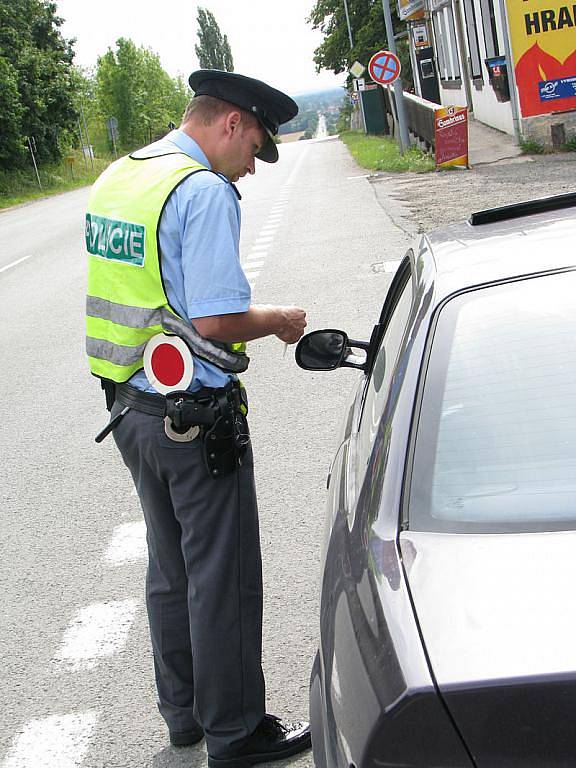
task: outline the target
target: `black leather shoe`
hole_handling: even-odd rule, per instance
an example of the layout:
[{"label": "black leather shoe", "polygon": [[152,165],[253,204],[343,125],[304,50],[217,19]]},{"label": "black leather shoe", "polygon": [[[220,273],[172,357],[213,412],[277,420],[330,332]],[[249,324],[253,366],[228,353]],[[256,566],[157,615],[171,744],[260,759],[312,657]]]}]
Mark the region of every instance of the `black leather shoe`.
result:
[{"label": "black leather shoe", "polygon": [[169,734],[171,744],[176,747],[184,747],[196,744],[204,738],[204,732],[201,726],[199,724],[197,727],[186,731],[170,731]]},{"label": "black leather shoe", "polygon": [[285,722],[274,716],[267,714],[251,736],[245,739],[239,748],[230,753],[216,758],[208,756],[208,762],[209,768],[247,768],[256,763],[273,761],[283,759],[308,749],[312,745],[308,723],[291,723]]}]

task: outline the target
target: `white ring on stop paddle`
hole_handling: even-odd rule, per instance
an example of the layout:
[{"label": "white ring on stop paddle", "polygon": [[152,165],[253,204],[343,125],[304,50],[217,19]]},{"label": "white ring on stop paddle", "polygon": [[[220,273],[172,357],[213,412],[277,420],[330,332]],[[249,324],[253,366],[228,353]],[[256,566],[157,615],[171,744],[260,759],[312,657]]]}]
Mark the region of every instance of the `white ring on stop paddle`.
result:
[{"label": "white ring on stop paddle", "polygon": [[[177,336],[171,336],[161,333],[150,339],[145,348],[143,356],[144,366],[144,371],[151,385],[161,394],[166,395],[172,392],[186,390],[192,381],[194,374],[194,363],[192,353],[184,340]],[[162,379],[163,371],[153,366],[153,360],[154,352],[162,345],[170,346],[178,352],[183,368],[183,373],[179,381],[174,383],[165,383]],[[166,436],[176,442],[190,442],[198,436],[200,430],[198,426],[192,426],[183,433],[176,432],[173,428],[169,418],[165,416],[164,425]]]}]

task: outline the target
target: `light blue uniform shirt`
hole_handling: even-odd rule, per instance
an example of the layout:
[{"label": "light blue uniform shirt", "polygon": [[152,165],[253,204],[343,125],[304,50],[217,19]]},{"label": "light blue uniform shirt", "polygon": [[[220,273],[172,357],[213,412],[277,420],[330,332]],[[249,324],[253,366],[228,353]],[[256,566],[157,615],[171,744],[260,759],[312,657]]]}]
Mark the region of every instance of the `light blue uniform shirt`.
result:
[{"label": "light blue uniform shirt", "polygon": [[[184,319],[244,312],[249,309],[252,291],[240,264],[239,247],[241,217],[238,199],[233,186],[224,177],[203,171],[192,175],[179,185],[170,196],[161,217],[159,228],[159,239],[161,255],[161,271],[168,300],[173,309]],[[188,390],[193,391],[203,386],[223,387],[233,377],[212,364],[194,356],[194,378]],[[182,151],[209,169],[210,164],[201,148],[191,137],[179,130],[174,130],[161,141],[167,152]],[[129,380],[131,385],[148,392],[155,392],[142,369]]]}]

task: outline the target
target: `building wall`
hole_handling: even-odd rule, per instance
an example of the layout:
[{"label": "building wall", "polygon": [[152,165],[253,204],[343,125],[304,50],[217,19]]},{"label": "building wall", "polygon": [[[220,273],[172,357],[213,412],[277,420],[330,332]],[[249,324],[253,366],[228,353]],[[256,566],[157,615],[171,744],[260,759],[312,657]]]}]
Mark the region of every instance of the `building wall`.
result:
[{"label": "building wall", "polygon": [[[499,102],[489,80],[488,69],[485,62],[487,50],[483,26],[481,22],[481,11],[480,0],[473,0],[474,12],[476,23],[476,33],[478,41],[479,54],[482,77],[472,81],[472,96],[474,117],[481,122],[514,136],[514,127],[511,102]],[[499,42],[504,50],[504,31],[499,2],[494,7]],[[468,38],[466,40],[468,46]]]},{"label": "building wall", "polygon": [[[506,56],[507,44],[510,45],[507,26],[500,7],[500,0],[444,0],[427,0],[428,10],[433,21],[433,39],[439,76],[440,100],[443,106],[468,104],[475,118],[488,125],[511,135],[515,134],[512,102],[499,99],[490,79],[486,59],[502,59],[502,68],[507,67],[511,97],[521,101],[526,98],[526,87],[531,88],[530,112],[524,103],[522,110],[533,117],[520,116],[518,127],[523,138],[536,140],[547,147],[560,146],[558,136],[564,136],[567,141],[576,135],[576,109],[572,108],[574,96],[549,103],[547,110],[538,99],[537,83],[538,75],[526,70],[526,64],[523,72],[522,91],[519,96],[514,90],[511,70],[516,64]],[[540,79],[552,81],[550,87],[556,87],[554,78],[574,76],[576,31],[563,10],[564,16],[557,19],[564,19],[563,23],[558,22],[556,36],[529,42],[549,45],[550,50],[540,55],[546,57],[546,67],[540,66]],[[529,10],[533,13],[538,3],[553,4],[564,0],[524,0],[531,8],[513,9],[516,14]],[[524,25],[524,16],[509,20],[511,24]],[[458,33],[458,6],[462,17],[461,34]],[[512,30],[517,45],[518,30],[515,26]],[[540,107],[549,113],[540,114]],[[547,15],[553,11],[539,11]],[[556,70],[553,65],[565,68]],[[470,85],[467,95],[466,82]],[[526,59],[533,53],[529,50]]]}]

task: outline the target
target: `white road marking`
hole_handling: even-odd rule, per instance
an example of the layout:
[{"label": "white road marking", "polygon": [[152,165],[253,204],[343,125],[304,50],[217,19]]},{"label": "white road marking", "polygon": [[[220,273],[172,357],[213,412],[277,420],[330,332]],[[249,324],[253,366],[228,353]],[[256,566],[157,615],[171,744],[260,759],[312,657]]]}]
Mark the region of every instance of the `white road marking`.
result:
[{"label": "white road marking", "polygon": [[284,186],[289,188],[293,183],[295,178],[299,171],[300,167],[306,156],[309,150],[307,146],[301,154],[296,164],[292,170]]},{"label": "white road marking", "polygon": [[111,656],[124,646],[140,602],[134,598],[129,600],[100,603],[95,603],[80,610],[65,632],[62,646],[55,656],[56,661],[70,664],[74,670],[90,669],[96,666],[100,659]]},{"label": "white road marking", "polygon": [[351,177],[347,177],[347,180],[363,179],[370,178],[370,176],[373,174],[365,174],[363,175],[355,176]]},{"label": "white road marking", "polygon": [[245,270],[245,274],[246,278],[250,281],[250,279],[258,277],[260,275],[260,271],[253,271]]},{"label": "white road marking", "polygon": [[258,245],[252,246],[251,253],[262,252],[262,251],[267,252],[268,248],[268,244],[262,244]]},{"label": "white road marking", "polygon": [[265,259],[260,257],[248,257],[245,261],[243,265],[244,267],[249,268],[262,266],[265,262]]},{"label": "white road marking", "polygon": [[32,257],[32,253],[19,259],[1,268],[0,269],[0,273],[1,273],[10,269],[27,260]]},{"label": "white road marking", "polygon": [[88,711],[83,713],[54,716],[28,722],[19,736],[17,736],[3,764],[3,768],[75,768],[81,764],[88,750],[90,738],[97,721],[97,713]]},{"label": "white road marking", "polygon": [[104,557],[105,561],[115,565],[138,561],[147,558],[146,531],[146,527],[144,521],[138,521],[119,525],[113,531],[112,538]]},{"label": "white road marking", "polygon": [[271,243],[274,239],[274,236],[270,235],[266,235],[262,237],[258,237],[255,242],[256,247],[260,244],[267,244]]},{"label": "white road marking", "polygon": [[260,235],[273,234],[277,231],[278,227],[278,223],[270,223],[263,227],[260,232]]}]

